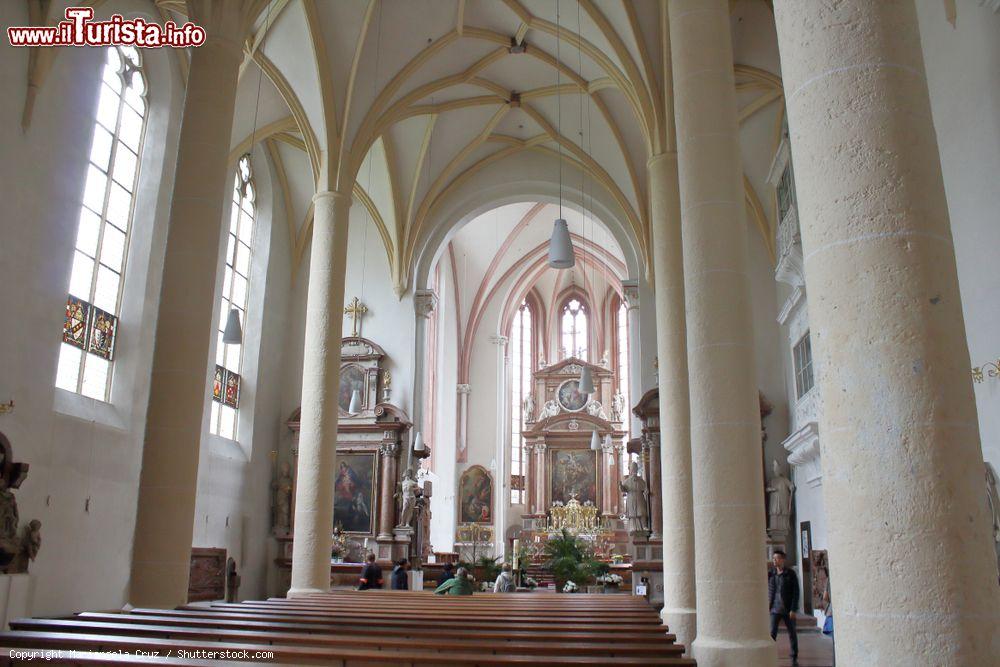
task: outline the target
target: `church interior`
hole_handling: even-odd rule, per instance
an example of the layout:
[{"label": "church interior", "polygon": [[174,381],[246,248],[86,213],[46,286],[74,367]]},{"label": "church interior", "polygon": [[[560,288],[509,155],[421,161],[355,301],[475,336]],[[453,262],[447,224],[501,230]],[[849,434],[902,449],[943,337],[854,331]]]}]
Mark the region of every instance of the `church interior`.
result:
[{"label": "church interior", "polygon": [[[15,665],[49,651],[58,664],[164,664],[499,665],[1000,666],[1000,270],[1000,1],[984,0],[11,0],[0,4],[3,27],[57,27],[74,5],[93,8],[93,21],[132,20],[203,28],[199,46],[19,46],[8,33],[0,60],[0,180],[6,211],[0,222],[0,296],[8,323],[0,347],[0,661]],[[457,570],[472,597],[432,594]],[[360,591],[379,567],[387,588],[406,590]]]}]

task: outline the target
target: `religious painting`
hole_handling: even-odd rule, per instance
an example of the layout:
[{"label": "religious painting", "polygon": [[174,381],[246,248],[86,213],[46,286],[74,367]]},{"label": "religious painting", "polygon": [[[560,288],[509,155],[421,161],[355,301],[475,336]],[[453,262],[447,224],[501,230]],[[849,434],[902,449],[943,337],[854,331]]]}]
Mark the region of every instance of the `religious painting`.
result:
[{"label": "religious painting", "polygon": [[88,351],[104,359],[113,360],[115,336],[117,325],[117,317],[97,307],[92,307],[91,322],[91,329],[89,338]]},{"label": "religious painting", "polygon": [[557,400],[564,410],[571,412],[575,412],[583,409],[589,401],[589,396],[585,393],[580,391],[580,383],[578,379],[572,379],[564,382],[557,388]]},{"label": "religious painting", "polygon": [[551,501],[565,503],[574,498],[582,504],[589,501],[597,505],[597,482],[596,453],[588,449],[560,449],[552,450],[550,488]]},{"label": "religious painting", "polygon": [[826,550],[814,550],[811,552],[812,562],[812,581],[805,585],[811,585],[811,589],[812,599],[814,604],[822,604],[823,595],[825,594],[829,575],[828,554]]},{"label": "religious painting", "polygon": [[488,472],[481,466],[472,466],[463,473],[459,485],[459,521],[465,523],[473,523],[492,524],[492,497],[493,493],[492,482]]},{"label": "religious painting", "polygon": [[216,365],[213,380],[213,385],[212,396],[214,400],[220,403],[224,401],[225,374],[225,370],[222,366]]},{"label": "religious painting", "polygon": [[493,542],[493,530],[492,526],[484,525],[477,523],[460,524],[457,528],[456,538],[458,542],[467,543],[475,543],[484,544]]},{"label": "religious painting", "polygon": [[235,409],[239,407],[240,376],[232,371],[226,370],[225,377],[224,404]]},{"label": "religious painting", "polygon": [[63,341],[81,349],[86,349],[87,325],[91,305],[87,302],[70,295],[67,300],[64,323]]},{"label": "religious painting", "polygon": [[334,527],[339,526],[343,532],[353,533],[371,534],[373,530],[375,457],[374,453],[338,453],[335,483],[334,516]]},{"label": "religious painting", "polygon": [[345,364],[341,369],[339,384],[338,401],[338,405],[342,411],[347,412],[350,406],[351,397],[354,390],[358,390],[363,403],[366,399],[365,382],[365,369],[360,366],[353,364]]}]

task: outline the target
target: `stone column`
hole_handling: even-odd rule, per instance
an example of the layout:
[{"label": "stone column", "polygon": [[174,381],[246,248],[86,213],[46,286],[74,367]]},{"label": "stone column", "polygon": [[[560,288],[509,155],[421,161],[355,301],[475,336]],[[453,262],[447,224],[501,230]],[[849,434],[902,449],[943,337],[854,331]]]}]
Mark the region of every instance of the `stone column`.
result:
[{"label": "stone column", "polygon": [[[777,659],[767,626],[763,479],[760,467],[760,420],[754,362],[754,345],[747,266],[747,235],[728,2],[724,0],[670,0],[669,11],[681,207],[689,378],[691,459],[694,517],[697,633],[692,652],[700,667],[728,665],[772,667]],[[664,473],[671,473],[676,462],[668,433],[676,428],[670,400],[661,392]],[[660,355],[660,377],[667,380],[673,373],[665,364],[680,355]],[[665,530],[664,557],[669,553]],[[663,480],[668,490],[675,480]]]},{"label": "stone column", "polygon": [[838,658],[845,664],[958,666],[997,664],[1000,605],[984,492],[982,455],[949,217],[927,87],[915,6],[912,1],[807,3],[784,0],[774,3],[790,124],[813,347],[824,409],[820,420],[824,496],[836,613]]},{"label": "stone column", "polygon": [[629,341],[629,405],[625,405],[625,412],[622,416],[623,420],[623,428],[631,434],[637,434],[641,432],[641,423],[638,417],[632,413],[632,408],[643,397],[642,384],[642,343],[640,317],[641,312],[639,306],[640,300],[638,280],[629,280],[622,283],[627,313]]},{"label": "stone column", "polygon": [[[695,552],[691,472],[691,440],[684,279],[677,155],[674,151],[656,156],[649,162],[652,246],[653,253],[657,344],[660,439],[658,451],[662,469],[658,471],[659,484],[650,491],[657,494],[662,516],[658,530],[663,542],[664,606],[660,616],[689,652],[696,633]],[[672,85],[668,67],[665,86]],[[672,128],[669,141],[673,143]]]},{"label": "stone column", "polygon": [[498,556],[504,553],[507,510],[509,506],[508,494],[510,485],[509,468],[510,425],[510,402],[507,393],[509,377],[506,353],[509,339],[506,335],[496,334],[490,337],[491,342],[497,346],[497,357],[498,379],[497,387],[498,395],[496,414],[498,419],[496,436],[497,444],[495,451],[496,466],[494,471],[495,475],[494,512],[494,555]]},{"label": "stone column", "polygon": [[536,510],[538,514],[545,514],[548,509],[548,500],[546,497],[546,490],[548,473],[545,459],[547,444],[543,442],[535,444],[537,457],[536,469],[538,472],[536,481]]},{"label": "stone column", "polygon": [[290,596],[329,591],[330,579],[330,553],[332,545],[333,507],[338,421],[338,396],[349,217],[352,199],[348,193],[324,191],[314,195],[314,215],[305,326],[301,418],[296,495]]},{"label": "stone column", "polygon": [[467,442],[468,420],[468,404],[471,388],[471,384],[457,384],[457,391],[459,398],[458,420],[459,420],[458,428],[459,440],[457,450],[457,459],[464,462],[467,458]]},{"label": "stone column", "polygon": [[395,525],[395,512],[396,504],[394,495],[397,487],[397,457],[401,446],[396,442],[385,442],[379,447],[380,459],[380,507],[377,540],[385,540],[391,542],[393,538],[393,529]]},{"label": "stone column", "polygon": [[203,419],[209,398],[209,356],[216,325],[213,314],[218,299],[213,289],[221,259],[220,247],[225,204],[233,187],[227,167],[244,28],[243,8],[231,2],[219,3],[218,11],[196,17],[208,34],[203,46],[191,49],[190,70],[181,122],[176,171],[156,327],[154,352],[150,380],[151,384],[139,484],[129,600],[135,606],[170,608],[186,603],[187,597]]},{"label": "stone column", "polygon": [[661,480],[662,476],[660,454],[660,443],[654,439],[648,438],[643,441],[642,446],[649,460],[649,477],[648,481],[649,491],[651,533],[650,539],[662,539],[662,497],[663,493]]}]

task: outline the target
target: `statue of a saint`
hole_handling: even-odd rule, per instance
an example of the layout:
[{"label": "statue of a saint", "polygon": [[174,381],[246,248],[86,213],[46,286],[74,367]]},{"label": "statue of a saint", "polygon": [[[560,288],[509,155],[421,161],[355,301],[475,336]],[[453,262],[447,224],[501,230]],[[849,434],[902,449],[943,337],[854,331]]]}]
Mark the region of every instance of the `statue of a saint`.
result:
[{"label": "statue of a saint", "polygon": [[769,528],[788,532],[795,486],[788,478],[782,475],[779,463],[775,459],[772,466],[773,475],[766,490],[770,493],[768,512],[769,516]]},{"label": "statue of a saint", "polygon": [[623,393],[619,390],[614,394],[611,407],[612,421],[616,422],[620,422],[622,421],[625,408],[625,399]]},{"label": "statue of a saint", "polygon": [[398,527],[410,526],[415,511],[419,486],[412,468],[407,468],[403,474],[403,478],[400,484],[401,488],[402,505]]},{"label": "statue of a saint", "polygon": [[559,414],[560,410],[558,403],[554,400],[549,400],[544,405],[538,417],[539,421],[549,417],[555,416]]},{"label": "statue of a saint", "polygon": [[292,480],[289,461],[283,461],[281,465],[281,473],[279,478],[272,484],[275,492],[274,507],[274,529],[276,533],[288,533],[291,523],[291,508]]},{"label": "statue of a saint", "polygon": [[1000,492],[998,492],[998,484],[997,477],[990,463],[984,462],[985,470],[988,502],[991,513],[992,536],[997,559],[998,575],[998,579],[1000,579]]},{"label": "statue of a saint", "polygon": [[626,527],[629,533],[640,532],[649,532],[648,487],[646,481],[638,475],[638,463],[634,461],[630,463],[629,474],[619,484],[620,491],[626,495],[625,504]]},{"label": "statue of a saint", "polygon": [[523,413],[523,423],[534,422],[535,403],[533,394],[529,393],[525,398],[522,405]]}]

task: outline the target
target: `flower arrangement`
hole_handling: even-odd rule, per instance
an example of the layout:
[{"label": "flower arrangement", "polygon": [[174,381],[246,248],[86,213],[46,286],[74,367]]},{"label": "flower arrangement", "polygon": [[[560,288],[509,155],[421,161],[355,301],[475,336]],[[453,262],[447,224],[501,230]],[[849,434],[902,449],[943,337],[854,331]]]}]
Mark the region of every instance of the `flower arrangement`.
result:
[{"label": "flower arrangement", "polygon": [[596,577],[597,583],[607,586],[618,586],[623,583],[623,578],[619,575],[615,573],[610,573]]},{"label": "flower arrangement", "polygon": [[348,549],[348,537],[338,526],[334,528],[331,552],[331,558],[338,562],[342,562],[345,555]]},{"label": "flower arrangement", "polygon": [[495,582],[488,582],[484,581],[480,583],[480,590],[483,592],[488,592],[492,590]]},{"label": "flower arrangement", "polygon": [[523,581],[523,586],[530,589],[538,588],[538,582],[534,578],[530,577],[526,577]]},{"label": "flower arrangement", "polygon": [[617,564],[623,564],[625,559],[623,554],[611,554],[612,563]]},{"label": "flower arrangement", "polygon": [[578,591],[579,587],[572,581],[567,581],[562,590],[565,593],[573,593]]}]

